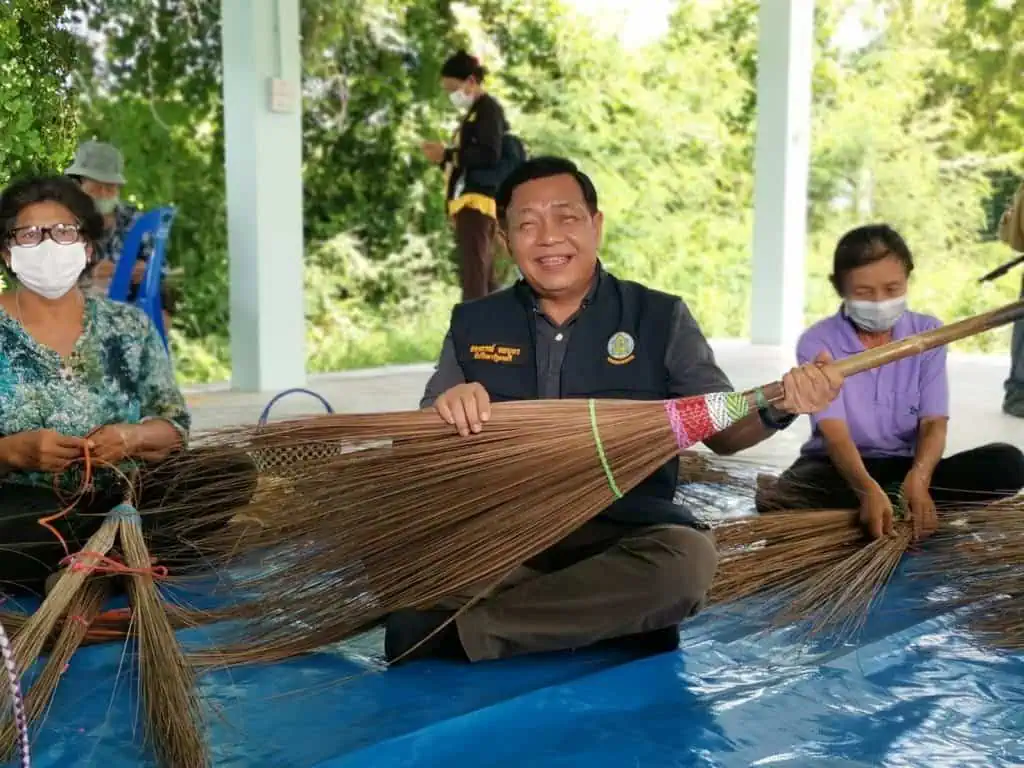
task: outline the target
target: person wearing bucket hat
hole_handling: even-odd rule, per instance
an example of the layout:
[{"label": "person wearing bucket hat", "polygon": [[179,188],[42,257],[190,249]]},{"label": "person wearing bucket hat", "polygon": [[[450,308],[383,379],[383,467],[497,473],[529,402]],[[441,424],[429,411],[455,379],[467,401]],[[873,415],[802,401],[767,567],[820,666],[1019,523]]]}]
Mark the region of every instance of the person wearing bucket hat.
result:
[{"label": "person wearing bucket hat", "polygon": [[[90,293],[105,293],[123,247],[124,239],[140,215],[138,208],[120,199],[121,191],[126,182],[123,155],[113,144],[90,140],[80,144],[71,165],[64,173],[77,180],[82,188],[93,200],[104,221],[104,235],[96,244],[96,265],[88,278]],[[133,286],[128,298],[134,300],[137,285],[141,282],[152,248],[148,235],[142,242],[132,278]],[[166,285],[161,285],[162,304],[165,312],[165,327],[169,327],[174,298]]]}]

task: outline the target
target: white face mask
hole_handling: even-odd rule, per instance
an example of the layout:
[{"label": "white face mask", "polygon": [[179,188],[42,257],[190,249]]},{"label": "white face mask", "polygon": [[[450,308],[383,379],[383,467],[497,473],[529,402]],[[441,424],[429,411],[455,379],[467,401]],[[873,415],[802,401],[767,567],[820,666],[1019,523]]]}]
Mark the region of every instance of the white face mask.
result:
[{"label": "white face mask", "polygon": [[113,214],[116,210],[120,202],[118,197],[113,197],[109,198],[99,198],[94,200],[97,210],[101,215],[106,216]]},{"label": "white face mask", "polygon": [[10,248],[12,269],[23,287],[47,299],[54,300],[61,298],[74,288],[87,264],[87,256],[85,244],[80,242],[64,245],[56,243],[50,239],[46,239],[34,247],[14,246]]},{"label": "white face mask", "polygon": [[885,332],[891,330],[907,309],[907,297],[906,295],[879,302],[860,300],[848,300],[844,302],[846,314],[852,322],[864,331],[873,332]]},{"label": "white face mask", "polygon": [[462,110],[468,109],[475,101],[474,97],[461,90],[450,92],[449,97],[451,102],[457,109]]}]

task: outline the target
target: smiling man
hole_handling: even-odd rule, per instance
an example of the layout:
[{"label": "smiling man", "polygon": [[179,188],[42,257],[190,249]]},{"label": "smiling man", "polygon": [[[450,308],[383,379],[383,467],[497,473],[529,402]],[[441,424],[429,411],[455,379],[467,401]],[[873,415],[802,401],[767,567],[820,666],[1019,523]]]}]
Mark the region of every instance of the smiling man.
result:
[{"label": "smiling man", "polygon": [[[421,407],[433,409],[464,437],[485,429],[492,401],[594,397],[654,400],[732,390],[692,315],[680,299],[615,277],[603,270],[597,257],[604,223],[593,182],[573,164],[562,158],[542,157],[525,162],[505,180],[495,199],[502,233],[523,277],[515,286],[455,307],[438,368],[427,386]],[[491,595],[450,620],[464,601],[456,600],[429,611],[401,611],[388,617],[385,650],[389,660],[434,656],[481,660],[609,643],[647,653],[668,651],[678,646],[678,624],[701,609],[717,567],[717,553],[712,536],[684,507],[673,503],[679,460],[670,461],[606,511],[518,570]],[[812,362],[784,376],[786,398],[707,441],[713,451],[727,455],[755,445],[791,423],[797,414],[822,411],[837,395],[842,380]]]}]

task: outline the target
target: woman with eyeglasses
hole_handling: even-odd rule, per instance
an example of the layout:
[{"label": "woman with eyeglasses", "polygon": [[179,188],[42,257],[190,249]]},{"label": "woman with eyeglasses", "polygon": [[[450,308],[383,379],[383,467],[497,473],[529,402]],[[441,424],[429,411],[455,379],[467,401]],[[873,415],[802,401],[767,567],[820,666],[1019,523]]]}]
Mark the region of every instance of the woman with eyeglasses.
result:
[{"label": "woman with eyeglasses", "polygon": [[[37,591],[65,557],[64,544],[75,552],[99,526],[103,515],[126,497],[126,476],[133,475],[142,498],[136,499],[152,542],[173,544],[159,520],[146,517],[145,506],[173,507],[175,492],[189,492],[226,472],[254,474],[250,463],[240,460],[238,466],[213,468],[202,477],[181,477],[172,458],[186,447],[191,420],[163,344],[150,320],[136,307],[84,294],[78,285],[93,259],[97,239],[103,235],[103,220],[90,196],[68,177],[30,178],[12,184],[0,196],[0,253],[10,289],[0,295],[0,549],[0,591],[8,582]],[[210,504],[233,506],[246,500],[238,498],[238,484],[221,484],[232,488],[231,497],[215,492],[206,495]],[[73,501],[71,513],[52,523],[64,542],[37,521],[66,508]],[[86,454],[94,468],[91,489],[83,486]]]}]

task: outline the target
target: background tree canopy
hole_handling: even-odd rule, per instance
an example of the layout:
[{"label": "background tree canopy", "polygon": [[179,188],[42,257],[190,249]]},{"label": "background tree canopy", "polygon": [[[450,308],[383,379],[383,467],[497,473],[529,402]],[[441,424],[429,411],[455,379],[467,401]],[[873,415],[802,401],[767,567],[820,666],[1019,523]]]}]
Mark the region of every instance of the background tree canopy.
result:
[{"label": "background tree canopy", "polygon": [[[420,139],[447,137],[456,117],[437,86],[440,63],[460,44],[482,53],[494,75],[490,84],[532,152],[570,155],[594,176],[608,220],[603,258],[617,273],[684,296],[710,336],[744,336],[748,329],[758,3],[754,0],[679,0],[665,37],[641,48],[624,48],[609,25],[553,0],[302,0],[307,314],[311,370],[434,359],[457,291],[439,174],[418,155]],[[836,303],[826,279],[833,243],[845,229],[867,221],[887,220],[903,232],[920,262],[911,298],[917,308],[950,319],[1008,300],[1017,292],[1014,278],[979,287],[976,278],[1011,255],[991,238],[993,222],[1020,175],[1024,146],[1024,91],[1020,91],[1024,0],[848,0],[817,4],[810,204],[808,319],[830,312]],[[171,237],[170,259],[187,273],[187,290],[173,333],[179,376],[194,382],[228,376],[226,235],[218,3],[195,0],[6,0],[0,9],[0,181],[29,170],[61,170],[76,140],[93,137],[117,144],[127,157],[128,195],[145,207],[172,202],[181,209]],[[854,14],[862,14],[866,41],[853,47],[835,33]],[[995,334],[974,341],[970,348],[1004,350],[1007,336]]]}]

